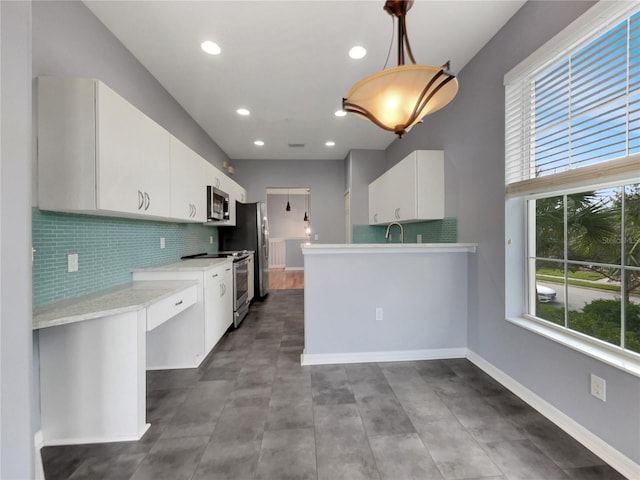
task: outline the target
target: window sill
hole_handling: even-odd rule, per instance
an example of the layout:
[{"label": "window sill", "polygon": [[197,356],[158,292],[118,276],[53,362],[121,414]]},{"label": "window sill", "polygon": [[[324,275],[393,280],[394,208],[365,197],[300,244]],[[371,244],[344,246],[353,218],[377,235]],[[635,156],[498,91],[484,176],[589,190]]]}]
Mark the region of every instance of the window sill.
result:
[{"label": "window sill", "polygon": [[630,352],[623,351],[622,349],[607,345],[606,343],[590,339],[576,332],[572,332],[561,327],[528,316],[507,318],[506,320],[520,327],[540,335],[581,353],[640,378],[640,355]]}]

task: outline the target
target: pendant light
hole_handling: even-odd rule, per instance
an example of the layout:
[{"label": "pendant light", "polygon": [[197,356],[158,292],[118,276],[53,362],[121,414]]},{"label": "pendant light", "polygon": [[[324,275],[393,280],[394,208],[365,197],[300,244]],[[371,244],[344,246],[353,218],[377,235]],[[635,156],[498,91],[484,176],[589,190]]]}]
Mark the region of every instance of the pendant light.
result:
[{"label": "pendant light", "polygon": [[[342,102],[343,110],[364,117],[385,130],[393,131],[400,138],[425,116],[438,110],[448,104],[455,96],[458,90],[457,78],[449,71],[449,62],[440,67],[416,64],[406,32],[406,14],[413,4],[414,0],[386,0],[384,10],[397,20],[398,28],[397,47],[398,65],[381,71],[367,77],[354,85],[347,96]],[[405,48],[411,63],[405,66]]]},{"label": "pendant light", "polygon": [[285,209],[287,212],[291,211],[291,208],[289,198],[289,191],[288,189],[287,198],[287,204]]},{"label": "pendant light", "polygon": [[308,210],[307,204],[308,205],[307,201],[308,199],[308,191],[309,193],[308,189],[305,194],[305,211],[303,221],[308,223],[309,219],[307,212]]}]

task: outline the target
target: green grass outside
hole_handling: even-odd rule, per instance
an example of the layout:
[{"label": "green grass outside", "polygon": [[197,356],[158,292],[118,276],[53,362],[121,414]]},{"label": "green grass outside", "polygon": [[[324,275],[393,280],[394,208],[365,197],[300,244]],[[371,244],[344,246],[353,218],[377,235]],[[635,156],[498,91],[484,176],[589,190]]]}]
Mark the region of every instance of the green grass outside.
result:
[{"label": "green grass outside", "polygon": [[[591,282],[587,282],[575,279],[569,278],[568,281],[569,285],[589,288],[601,290],[606,290],[611,291],[620,292],[620,286],[616,285],[599,284],[595,284]],[[551,276],[537,274],[536,277],[537,280],[542,280],[547,282],[560,284],[564,284],[564,279]]]},{"label": "green grass outside", "polygon": [[[596,272],[579,270],[577,271],[573,271],[569,270],[568,273],[569,278],[580,280],[586,280],[595,281],[600,279],[605,278],[602,274]],[[537,270],[537,274],[564,277],[564,271],[559,269],[541,268]]]}]

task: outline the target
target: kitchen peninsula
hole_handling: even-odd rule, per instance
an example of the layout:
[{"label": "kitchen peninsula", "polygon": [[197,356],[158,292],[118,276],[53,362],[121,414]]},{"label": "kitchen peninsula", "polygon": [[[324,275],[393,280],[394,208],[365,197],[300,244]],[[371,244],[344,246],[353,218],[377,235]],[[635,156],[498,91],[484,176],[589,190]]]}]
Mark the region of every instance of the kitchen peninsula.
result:
[{"label": "kitchen peninsula", "polygon": [[305,344],[301,362],[306,365],[319,364],[413,360],[462,357],[466,354],[468,307],[468,273],[478,245],[470,243],[442,243],[436,244],[314,244],[302,246],[305,263]]}]

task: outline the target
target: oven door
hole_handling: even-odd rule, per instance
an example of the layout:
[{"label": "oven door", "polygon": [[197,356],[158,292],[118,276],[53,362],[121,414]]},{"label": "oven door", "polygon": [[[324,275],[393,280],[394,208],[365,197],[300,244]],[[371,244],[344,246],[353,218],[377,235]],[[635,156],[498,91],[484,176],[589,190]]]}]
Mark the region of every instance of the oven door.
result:
[{"label": "oven door", "polygon": [[234,274],[234,311],[236,312],[240,309],[247,303],[248,295],[248,273],[249,257],[233,262]]}]

